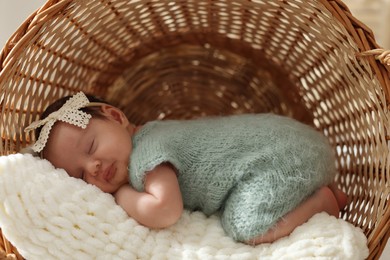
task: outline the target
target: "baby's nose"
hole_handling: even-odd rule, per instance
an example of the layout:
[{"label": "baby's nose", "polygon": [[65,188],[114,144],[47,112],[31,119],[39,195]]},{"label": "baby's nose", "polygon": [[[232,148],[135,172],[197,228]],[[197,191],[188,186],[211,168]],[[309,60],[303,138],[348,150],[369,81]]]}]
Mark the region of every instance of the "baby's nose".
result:
[{"label": "baby's nose", "polygon": [[87,169],[88,173],[94,176],[96,176],[99,172],[101,168],[101,161],[99,160],[94,160],[92,161],[88,164]]}]

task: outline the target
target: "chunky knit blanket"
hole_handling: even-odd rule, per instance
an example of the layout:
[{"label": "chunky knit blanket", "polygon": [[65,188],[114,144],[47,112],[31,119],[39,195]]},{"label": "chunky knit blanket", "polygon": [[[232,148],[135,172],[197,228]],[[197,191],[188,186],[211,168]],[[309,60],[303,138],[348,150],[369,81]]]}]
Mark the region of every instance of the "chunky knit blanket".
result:
[{"label": "chunky knit blanket", "polygon": [[169,162],[175,167],[185,208],[192,210],[199,210],[208,215],[222,209],[221,219],[223,228],[230,236],[239,241],[247,241],[264,233],[277,223],[276,222],[319,188],[332,182],[336,173],[334,152],[325,136],[311,127],[287,117],[271,114],[247,114],[232,116],[204,118],[192,120],[169,120],[149,122],[133,137],[133,149],[130,161],[130,172],[131,184],[137,189],[142,191],[145,174],[163,162]]},{"label": "chunky knit blanket", "polygon": [[265,244],[254,247],[235,242],[224,233],[217,215],[207,217],[202,213],[185,211],[179,222],[170,228],[162,230],[151,230],[140,225],[128,216],[115,202],[111,195],[103,193],[99,189],[80,180],[69,177],[65,171],[54,168],[48,161],[27,155],[16,154],[0,157],[0,227],[3,233],[18,249],[21,254],[27,259],[174,259],[323,259],[364,260],[368,255],[367,242],[362,230],[341,219],[337,219],[324,213],[318,214],[297,229],[288,237],[283,238],[271,244]]}]

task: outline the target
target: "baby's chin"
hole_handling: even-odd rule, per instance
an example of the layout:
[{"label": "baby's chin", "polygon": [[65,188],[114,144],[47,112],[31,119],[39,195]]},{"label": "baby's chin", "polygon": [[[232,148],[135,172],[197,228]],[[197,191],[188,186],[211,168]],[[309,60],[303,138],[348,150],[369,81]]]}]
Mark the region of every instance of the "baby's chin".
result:
[{"label": "baby's chin", "polygon": [[108,188],[106,187],[104,188],[98,187],[102,192],[107,193],[114,195],[119,189],[122,186],[117,185],[119,186],[112,187],[112,186]]},{"label": "baby's chin", "polygon": [[111,194],[114,195],[122,186],[126,185],[130,185],[127,183],[126,183],[122,185],[119,185],[109,192],[106,192]]},{"label": "baby's chin", "polygon": [[114,189],[115,189],[114,193],[121,187],[125,185],[129,185],[129,180],[128,175],[126,170],[126,173],[124,175],[120,175],[123,176],[123,179],[120,179],[115,185]]}]

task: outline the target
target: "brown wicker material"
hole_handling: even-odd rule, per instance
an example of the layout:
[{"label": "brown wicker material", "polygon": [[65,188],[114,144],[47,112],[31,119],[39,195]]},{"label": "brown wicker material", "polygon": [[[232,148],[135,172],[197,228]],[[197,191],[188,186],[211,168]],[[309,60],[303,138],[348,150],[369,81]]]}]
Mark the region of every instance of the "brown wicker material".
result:
[{"label": "brown wicker material", "polygon": [[[75,0],[52,0],[32,15],[10,39],[0,55],[0,129],[2,141],[0,155],[10,154],[31,143],[33,136],[24,134],[23,128],[37,117],[48,104],[60,97],[80,90],[102,96],[122,108],[134,123],[142,123],[152,119],[189,118],[198,116],[270,111],[291,116],[315,126],[327,136],[337,152],[338,184],[348,194],[350,202],[342,217],[365,231],[369,241],[370,259],[378,259],[389,237],[390,211],[388,203],[390,194],[389,121],[388,113],[390,93],[389,67],[383,64],[373,56],[384,52],[360,54],[365,51],[379,48],[370,29],[353,17],[342,1],[318,0],[179,0],[175,1],[141,0],[105,0],[97,1]],[[15,251],[2,235],[1,249],[10,254]]]}]

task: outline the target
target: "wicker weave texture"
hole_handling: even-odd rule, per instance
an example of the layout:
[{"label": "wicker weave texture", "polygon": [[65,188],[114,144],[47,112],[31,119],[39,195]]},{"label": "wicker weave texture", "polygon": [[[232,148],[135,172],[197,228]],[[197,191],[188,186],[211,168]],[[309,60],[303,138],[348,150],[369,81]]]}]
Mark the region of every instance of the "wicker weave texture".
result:
[{"label": "wicker weave texture", "polygon": [[342,217],[363,229],[369,240],[370,258],[379,258],[389,236],[390,211],[388,206],[389,194],[389,124],[388,105],[390,94],[389,68],[383,65],[372,57],[361,57],[358,53],[378,47],[369,28],[354,18],[342,1],[308,0],[273,1],[265,0],[198,1],[114,0],[108,1],[58,0],[49,2],[30,17],[11,38],[0,55],[0,130],[2,139],[0,154],[14,153],[34,140],[32,136],[24,134],[23,128],[37,117],[48,104],[60,97],[80,90],[104,97],[124,110],[132,122],[140,124],[152,119],[191,118],[208,115],[271,112],[287,115],[315,126],[328,137],[337,154],[338,184],[348,194],[350,202]]}]

